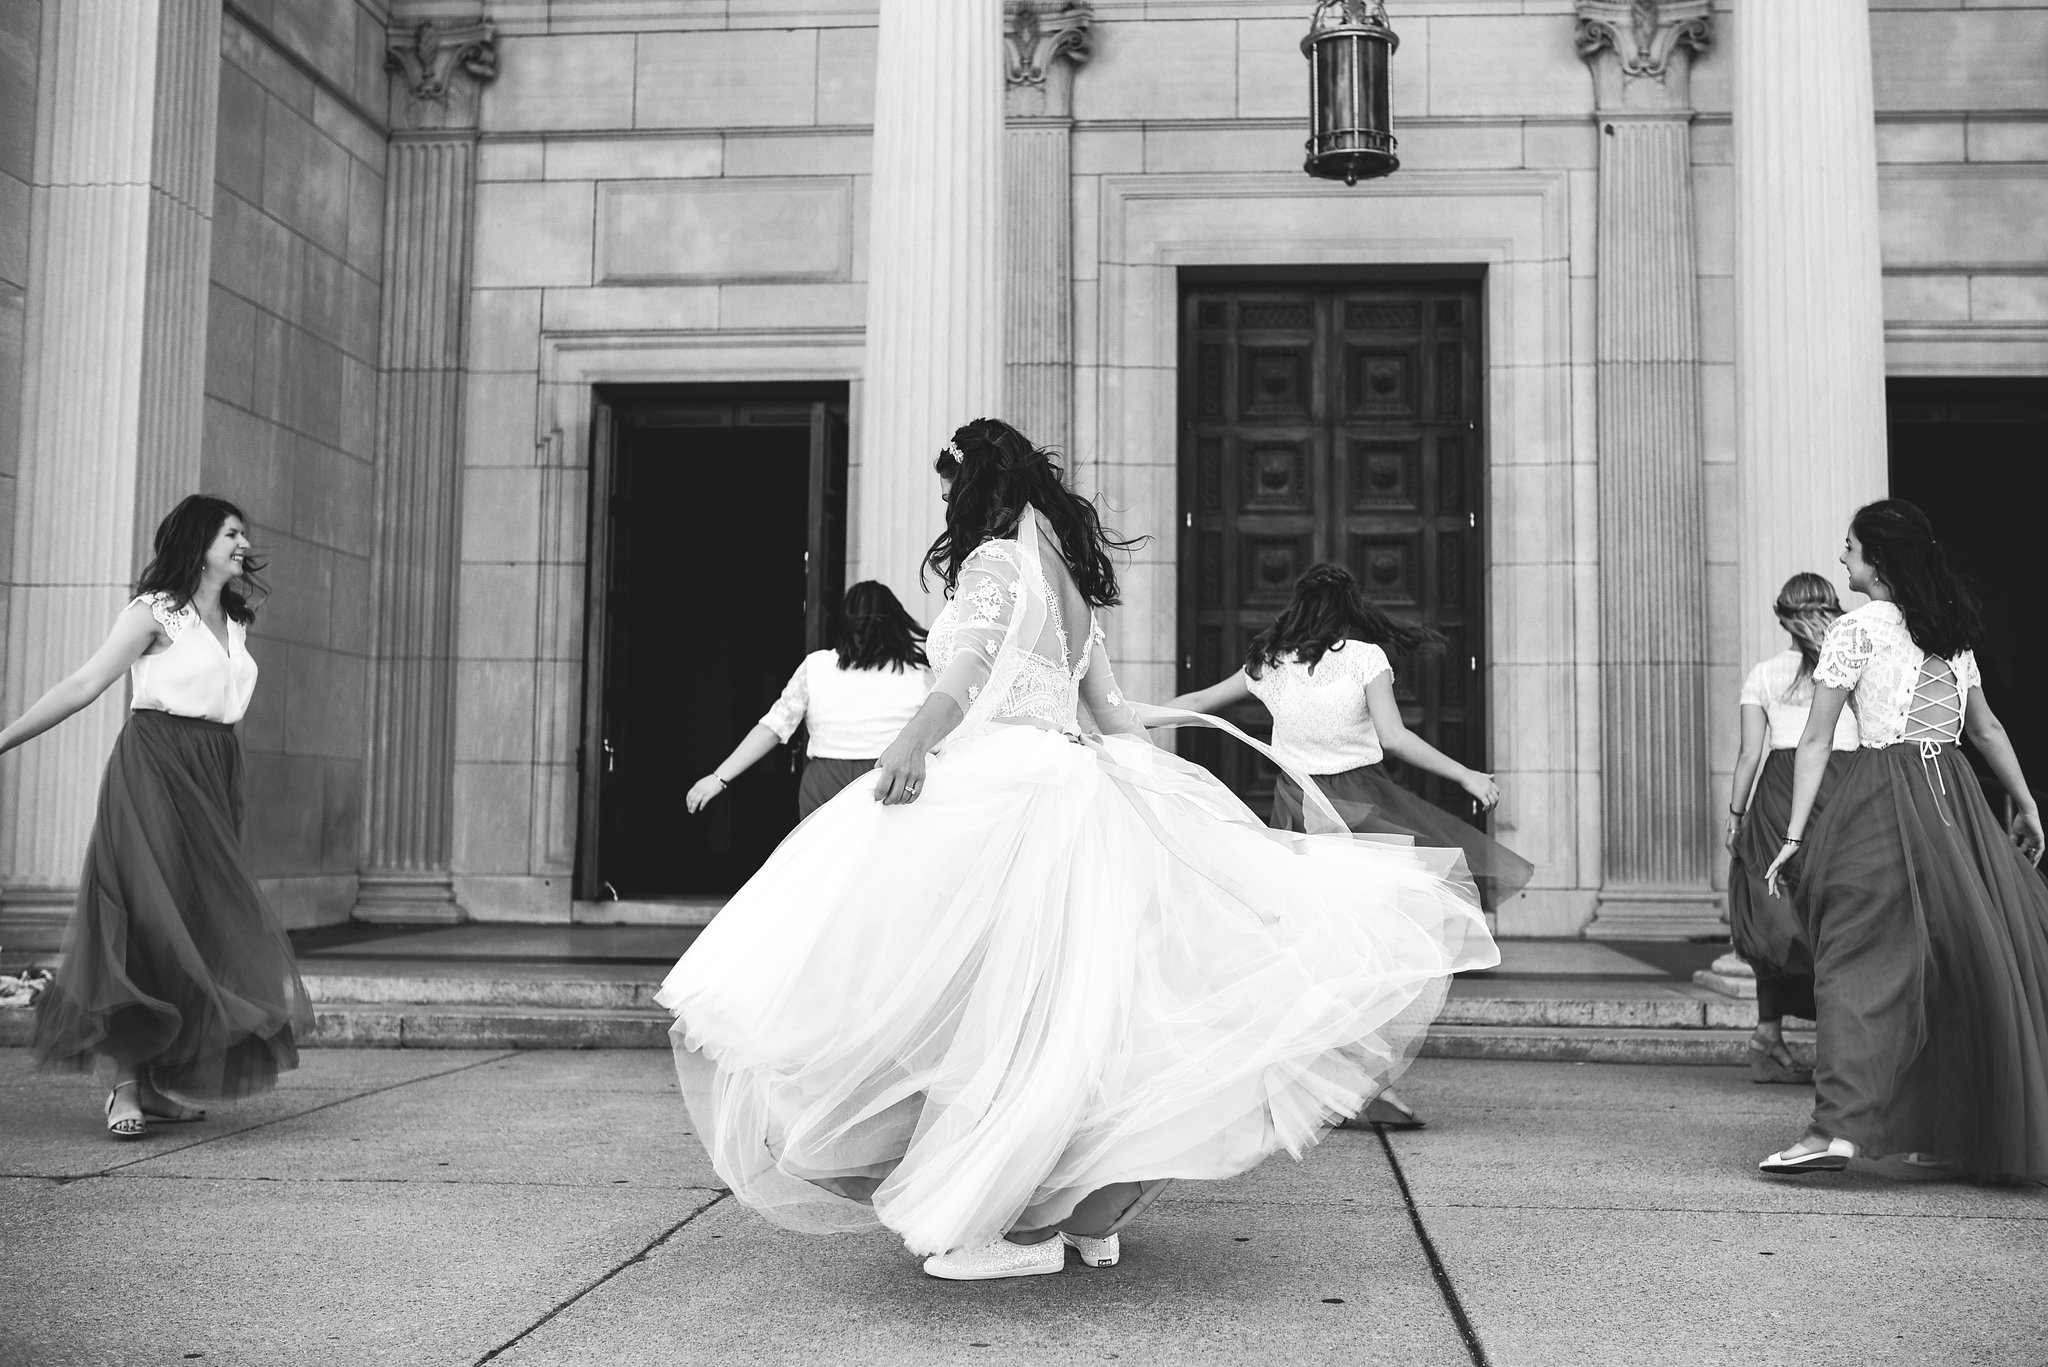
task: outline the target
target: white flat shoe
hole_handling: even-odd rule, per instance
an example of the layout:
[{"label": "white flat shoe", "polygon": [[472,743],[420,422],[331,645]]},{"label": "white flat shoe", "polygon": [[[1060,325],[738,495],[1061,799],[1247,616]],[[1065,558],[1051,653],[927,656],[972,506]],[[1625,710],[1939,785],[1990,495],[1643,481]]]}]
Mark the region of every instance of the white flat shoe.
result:
[{"label": "white flat shoe", "polygon": [[1759,1172],[1783,1175],[1845,1170],[1850,1160],[1858,1156],[1859,1151],[1853,1142],[1839,1138],[1832,1138],[1824,1148],[1788,1157],[1789,1150],[1772,1154],[1759,1164]]},{"label": "white flat shoe", "polygon": [[1106,1238],[1096,1239],[1062,1232],[1057,1240],[1078,1253],[1084,1265],[1094,1268],[1115,1266],[1120,1259],[1120,1241],[1118,1235],[1112,1234]]},{"label": "white flat shoe", "polygon": [[1067,1245],[1064,1237],[1053,1237],[1033,1245],[1020,1245],[1001,1238],[979,1248],[958,1250],[929,1256],[923,1263],[923,1272],[935,1278],[958,1281],[974,1281],[1054,1274],[1063,1270]]}]

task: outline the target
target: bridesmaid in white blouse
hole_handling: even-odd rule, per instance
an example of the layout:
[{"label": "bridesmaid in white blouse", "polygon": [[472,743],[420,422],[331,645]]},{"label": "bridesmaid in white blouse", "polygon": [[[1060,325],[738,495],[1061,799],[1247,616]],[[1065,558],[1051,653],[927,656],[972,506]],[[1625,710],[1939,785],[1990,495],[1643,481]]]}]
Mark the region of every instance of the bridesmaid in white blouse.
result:
[{"label": "bridesmaid in white blouse", "polygon": [[797,796],[799,822],[861,775],[874,769],[880,754],[917,712],[930,691],[932,680],[922,643],[926,635],[889,588],[876,581],[859,581],[846,589],[834,627],[834,647],[806,655],[778,700],[731,753],[688,791],[685,806],[693,815],[722,793],[741,773],[793,737],[799,725],[807,727],[806,761]]},{"label": "bridesmaid in white blouse", "polygon": [[171,1093],[232,1098],[267,1089],[297,1062],[295,1034],[311,1025],[311,1011],[283,928],[260,892],[242,852],[243,760],[235,729],[248,707],[259,672],[245,645],[256,585],[245,514],[226,500],[196,494],[183,500],[155,530],[154,557],[100,651],[0,732],[0,754],[45,732],[91,704],[127,670],[131,681],[130,716],[108,760],[59,974],[38,1004],[32,1051],[43,1068],[92,1071],[102,1059],[111,1064],[113,1085],[106,1106],[108,1131],[118,1139],[142,1138],[151,1122],[198,1121],[205,1112],[175,1100]]}]

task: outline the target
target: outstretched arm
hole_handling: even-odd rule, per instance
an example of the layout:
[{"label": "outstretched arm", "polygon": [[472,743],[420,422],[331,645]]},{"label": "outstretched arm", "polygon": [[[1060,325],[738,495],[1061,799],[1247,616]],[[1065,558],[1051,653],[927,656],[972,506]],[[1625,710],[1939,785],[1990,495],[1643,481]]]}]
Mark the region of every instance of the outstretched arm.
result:
[{"label": "outstretched arm", "polygon": [[1458,784],[1485,810],[1491,810],[1500,801],[1500,791],[1492,776],[1455,761],[1406,727],[1393,692],[1391,673],[1383,671],[1366,683],[1366,695],[1369,712],[1383,750],[1389,755]]},{"label": "outstretched arm", "polygon": [[0,755],[51,729],[92,703],[147,651],[160,632],[148,606],[135,602],[122,612],[105,642],[82,667],[52,687],[16,721],[0,731]]},{"label": "outstretched arm", "polygon": [[1167,706],[1200,713],[1214,713],[1251,698],[1246,671],[1241,668],[1229,677],[1207,688],[1179,695],[1173,698]]},{"label": "outstretched arm", "polygon": [[2038,866],[2043,854],[2044,832],[2037,805],[2031,794],[2004,726],[1985,701],[1981,687],[1973,687],[1969,693],[1965,709],[1964,731],[1972,745],[1984,759],[2017,808],[2010,833],[2022,853]]}]

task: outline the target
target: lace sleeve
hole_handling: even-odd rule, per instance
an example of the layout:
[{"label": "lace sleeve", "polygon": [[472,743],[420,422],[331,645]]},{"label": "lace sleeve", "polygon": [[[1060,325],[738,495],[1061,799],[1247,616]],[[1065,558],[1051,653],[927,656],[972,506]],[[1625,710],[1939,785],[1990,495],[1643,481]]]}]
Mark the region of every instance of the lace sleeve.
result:
[{"label": "lace sleeve", "polygon": [[1972,688],[1982,688],[1982,674],[1973,650],[1966,650],[1953,659],[1951,664],[1955,673],[1957,690],[1966,698]]},{"label": "lace sleeve", "polygon": [[1099,618],[1092,620],[1087,647],[1088,663],[1080,681],[1081,699],[1103,734],[1130,735],[1149,739],[1148,732],[1119,688],[1106,649],[1106,635]]},{"label": "lace sleeve", "polygon": [[175,643],[183,633],[194,615],[189,607],[175,607],[170,594],[162,592],[139,596],[132,601],[131,605],[140,604],[146,607],[169,641]]},{"label": "lace sleeve", "polygon": [[1816,685],[1849,690],[1855,688],[1875,655],[1875,644],[1866,626],[1852,616],[1843,616],[1831,626],[1824,640],[1812,677]]},{"label": "lace sleeve", "polygon": [[809,661],[808,656],[798,667],[780,696],[758,723],[774,732],[782,743],[788,743],[808,711],[808,677]]},{"label": "lace sleeve", "polygon": [[1356,652],[1356,658],[1350,662],[1355,669],[1361,688],[1383,674],[1392,675],[1392,665],[1383,648],[1376,644],[1353,640],[1345,645],[1341,653],[1348,656]]},{"label": "lace sleeve", "polygon": [[963,564],[956,586],[959,622],[953,655],[936,681],[933,691],[953,698],[965,715],[971,708],[986,683],[1000,651],[1023,586],[1020,565],[1007,547],[989,542],[971,553]]}]

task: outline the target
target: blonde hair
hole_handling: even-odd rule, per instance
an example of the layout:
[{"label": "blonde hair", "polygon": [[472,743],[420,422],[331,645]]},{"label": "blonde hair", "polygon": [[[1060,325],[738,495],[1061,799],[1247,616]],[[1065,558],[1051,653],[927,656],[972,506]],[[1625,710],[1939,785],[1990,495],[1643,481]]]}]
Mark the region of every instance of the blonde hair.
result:
[{"label": "blonde hair", "polygon": [[1785,695],[1787,700],[1806,685],[1817,663],[1822,643],[1830,627],[1843,613],[1834,587],[1824,576],[1810,572],[1800,572],[1786,581],[1774,603],[1774,611],[1780,624],[1791,636],[1801,656],[1800,670]]}]

